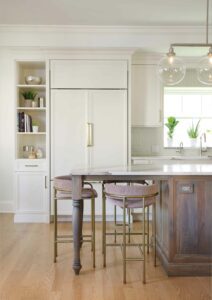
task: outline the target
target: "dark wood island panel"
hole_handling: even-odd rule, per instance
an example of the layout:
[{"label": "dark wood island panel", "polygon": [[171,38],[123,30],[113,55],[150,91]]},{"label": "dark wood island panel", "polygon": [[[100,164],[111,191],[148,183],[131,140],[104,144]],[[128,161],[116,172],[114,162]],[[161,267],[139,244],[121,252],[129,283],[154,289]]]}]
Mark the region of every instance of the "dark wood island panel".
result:
[{"label": "dark wood island panel", "polygon": [[212,265],[212,176],[173,176],[166,180],[160,180],[160,199],[157,204],[157,241],[158,253],[168,275],[173,276],[205,276],[211,275]]}]

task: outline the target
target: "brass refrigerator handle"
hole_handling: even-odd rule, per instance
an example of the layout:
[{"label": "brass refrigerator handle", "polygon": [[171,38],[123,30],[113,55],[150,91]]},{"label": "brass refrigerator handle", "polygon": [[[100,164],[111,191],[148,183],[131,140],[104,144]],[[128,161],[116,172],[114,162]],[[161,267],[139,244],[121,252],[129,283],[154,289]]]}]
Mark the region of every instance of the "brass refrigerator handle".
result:
[{"label": "brass refrigerator handle", "polygon": [[47,176],[45,176],[45,189],[47,189]]},{"label": "brass refrigerator handle", "polygon": [[87,123],[87,147],[92,147],[93,145],[93,124],[91,123]]}]

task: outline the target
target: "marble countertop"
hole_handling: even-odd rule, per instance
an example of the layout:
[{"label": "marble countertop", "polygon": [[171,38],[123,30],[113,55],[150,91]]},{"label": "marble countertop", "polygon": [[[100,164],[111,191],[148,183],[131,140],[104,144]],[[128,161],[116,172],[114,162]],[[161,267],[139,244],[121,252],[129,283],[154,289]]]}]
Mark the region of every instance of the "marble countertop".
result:
[{"label": "marble countertop", "polygon": [[189,156],[177,155],[175,156],[131,156],[132,160],[139,160],[143,159],[156,160],[212,160],[212,156]]},{"label": "marble countertop", "polygon": [[172,165],[164,164],[157,164],[146,165],[139,164],[141,165],[133,165],[114,167],[95,168],[77,169],[71,171],[71,175],[165,175],[169,176],[186,175],[212,175],[212,164],[170,164]]}]

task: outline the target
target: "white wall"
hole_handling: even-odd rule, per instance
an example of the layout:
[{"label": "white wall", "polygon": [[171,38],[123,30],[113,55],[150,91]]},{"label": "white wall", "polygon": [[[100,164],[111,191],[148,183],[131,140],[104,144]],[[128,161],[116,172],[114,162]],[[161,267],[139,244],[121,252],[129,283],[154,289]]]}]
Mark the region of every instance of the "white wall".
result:
[{"label": "white wall", "polygon": [[14,117],[14,81],[13,62],[10,57],[6,52],[0,51],[0,212],[5,211],[13,211],[14,197],[13,193],[14,191],[14,174],[13,170],[14,160],[14,122],[15,118]]}]

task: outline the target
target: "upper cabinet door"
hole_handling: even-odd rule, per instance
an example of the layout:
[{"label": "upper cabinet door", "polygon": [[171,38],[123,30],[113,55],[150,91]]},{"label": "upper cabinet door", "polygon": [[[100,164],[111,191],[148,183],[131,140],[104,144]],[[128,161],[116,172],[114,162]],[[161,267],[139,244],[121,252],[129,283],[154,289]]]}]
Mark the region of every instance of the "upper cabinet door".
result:
[{"label": "upper cabinet door", "polygon": [[51,60],[51,88],[55,89],[60,88],[73,88],[96,89],[100,88],[109,89],[127,89],[127,61],[123,60],[109,60],[111,61],[105,60]]},{"label": "upper cabinet door", "polygon": [[151,127],[162,126],[162,86],[157,75],[157,65],[133,65],[132,68],[132,126],[136,127],[137,126]]}]

